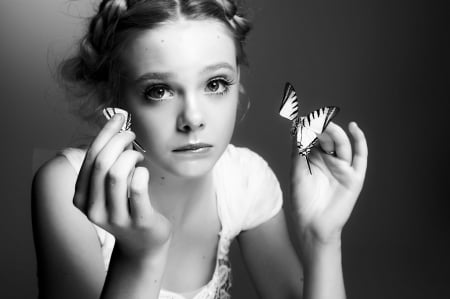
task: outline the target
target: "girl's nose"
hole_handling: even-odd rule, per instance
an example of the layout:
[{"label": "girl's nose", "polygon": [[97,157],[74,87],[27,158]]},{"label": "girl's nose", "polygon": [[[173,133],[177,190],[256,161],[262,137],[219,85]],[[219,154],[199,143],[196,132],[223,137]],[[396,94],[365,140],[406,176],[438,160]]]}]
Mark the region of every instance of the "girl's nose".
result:
[{"label": "girl's nose", "polygon": [[177,129],[182,132],[190,132],[195,131],[201,129],[205,126],[205,121],[203,113],[201,109],[199,101],[195,99],[186,97],[183,108],[177,120]]}]

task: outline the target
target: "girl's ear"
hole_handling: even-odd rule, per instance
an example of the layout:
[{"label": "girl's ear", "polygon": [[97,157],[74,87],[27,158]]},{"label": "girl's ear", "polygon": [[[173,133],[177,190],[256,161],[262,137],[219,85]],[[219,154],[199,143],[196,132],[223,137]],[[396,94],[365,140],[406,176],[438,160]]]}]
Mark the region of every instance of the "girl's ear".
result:
[{"label": "girl's ear", "polygon": [[243,84],[241,84],[240,79],[240,67],[238,64],[237,69],[237,81],[239,85],[239,93],[241,94],[245,94],[245,90]]},{"label": "girl's ear", "polygon": [[243,85],[244,84],[239,83],[239,93],[241,94],[245,94],[245,89]]}]

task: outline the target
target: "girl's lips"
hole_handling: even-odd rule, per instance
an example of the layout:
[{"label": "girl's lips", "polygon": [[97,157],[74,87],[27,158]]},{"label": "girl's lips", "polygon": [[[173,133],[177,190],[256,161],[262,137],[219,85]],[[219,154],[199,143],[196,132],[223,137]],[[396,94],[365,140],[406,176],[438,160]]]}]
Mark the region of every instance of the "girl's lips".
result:
[{"label": "girl's lips", "polygon": [[183,146],[177,148],[172,151],[175,152],[186,152],[188,151],[193,152],[205,150],[212,147],[212,145],[204,143],[190,143],[192,144],[187,144]]}]

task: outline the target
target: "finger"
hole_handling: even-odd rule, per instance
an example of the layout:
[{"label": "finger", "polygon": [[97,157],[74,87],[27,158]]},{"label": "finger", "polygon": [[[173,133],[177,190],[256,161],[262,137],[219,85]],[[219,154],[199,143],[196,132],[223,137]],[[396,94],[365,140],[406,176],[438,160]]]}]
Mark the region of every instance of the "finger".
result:
[{"label": "finger", "polygon": [[336,152],[335,146],[334,142],[332,138],[328,133],[329,132],[325,131],[323,133],[318,136],[319,143],[319,147],[322,151],[323,153],[327,153]]},{"label": "finger", "polygon": [[107,177],[106,198],[106,205],[108,212],[109,223],[117,225],[122,225],[130,220],[129,214],[128,197],[128,183],[132,176],[136,164],[144,159],[142,154],[133,150],[125,150],[117,159],[109,171]]},{"label": "finger", "polygon": [[324,150],[329,151],[328,148],[324,148],[324,146],[329,147],[331,142],[335,143],[334,144],[334,150],[337,157],[351,164],[352,158],[352,150],[350,141],[348,136],[342,128],[336,124],[332,122],[330,122],[323,134],[318,137],[321,145]]},{"label": "finger", "polygon": [[148,190],[149,178],[149,174],[148,170],[144,167],[136,167],[133,174],[130,184],[130,197],[129,201],[130,211],[130,215],[135,224],[140,225],[144,224],[150,220],[153,214],[153,209],[150,200]]},{"label": "finger", "polygon": [[130,144],[135,137],[134,133],[130,132],[122,132],[114,135],[98,154],[92,167],[90,184],[89,189],[89,194],[86,205],[88,217],[92,220],[105,220],[107,207],[105,198],[106,176],[112,166],[116,161],[122,152],[125,150],[126,146]]},{"label": "finger", "polygon": [[364,133],[358,126],[354,121],[349,124],[349,130],[353,139],[354,153],[352,165],[355,170],[360,173],[365,173],[367,166],[368,148],[366,139]]},{"label": "finger", "polygon": [[79,173],[75,187],[74,205],[84,212],[86,212],[87,206],[87,202],[86,198],[88,197],[89,183],[91,175],[92,166],[94,163],[98,154],[100,151],[113,135],[119,132],[124,120],[123,116],[117,115],[107,122],[104,127],[99,133],[90,146],[86,154]]}]

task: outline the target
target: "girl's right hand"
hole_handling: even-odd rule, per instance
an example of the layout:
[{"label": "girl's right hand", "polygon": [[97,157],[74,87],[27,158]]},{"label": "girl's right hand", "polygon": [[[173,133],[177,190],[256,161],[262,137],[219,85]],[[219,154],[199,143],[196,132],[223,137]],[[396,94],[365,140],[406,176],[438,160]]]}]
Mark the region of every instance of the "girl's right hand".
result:
[{"label": "girl's right hand", "polygon": [[161,254],[166,254],[171,236],[171,226],[169,221],[162,215],[152,208],[148,191],[149,174],[147,169],[143,167],[136,167],[136,164],[144,159],[142,154],[129,148],[130,144],[135,138],[135,134],[130,131],[119,132],[124,120],[123,115],[117,114],[109,120],[94,140],[88,149],[77,179],[73,203],[79,209],[94,223],[112,234],[116,239],[116,248],[124,256],[135,259],[146,259]]}]

